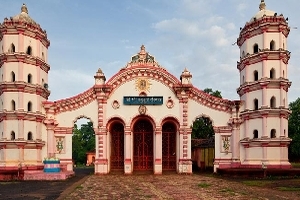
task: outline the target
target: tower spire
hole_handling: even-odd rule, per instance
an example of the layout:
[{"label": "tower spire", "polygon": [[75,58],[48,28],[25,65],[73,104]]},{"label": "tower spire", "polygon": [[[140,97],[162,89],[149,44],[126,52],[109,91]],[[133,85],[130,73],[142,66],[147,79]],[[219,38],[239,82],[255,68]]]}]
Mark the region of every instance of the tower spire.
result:
[{"label": "tower spire", "polygon": [[21,8],[21,12],[24,12],[28,14],[28,10],[26,5],[25,4],[24,2]]},{"label": "tower spire", "polygon": [[261,10],[265,10],[266,6],[265,2],[263,1],[265,0],[261,0],[261,2],[259,6],[260,11]]}]

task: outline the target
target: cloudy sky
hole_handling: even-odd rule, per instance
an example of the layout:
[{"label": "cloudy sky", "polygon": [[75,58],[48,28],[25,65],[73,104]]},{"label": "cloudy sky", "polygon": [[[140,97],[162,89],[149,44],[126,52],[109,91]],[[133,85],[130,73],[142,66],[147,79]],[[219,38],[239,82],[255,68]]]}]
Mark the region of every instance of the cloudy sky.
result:
[{"label": "cloudy sky", "polygon": [[[239,73],[236,67],[236,63],[239,59],[239,51],[238,46],[232,45],[236,40],[239,34],[239,29],[257,13],[260,0],[152,0],[148,1],[142,0],[91,0],[87,1],[73,0],[16,0],[12,1],[0,0],[1,9],[0,16],[1,23],[5,17],[10,17],[20,13],[20,9],[23,2],[27,5],[30,16],[46,30],[51,44],[49,50],[49,63],[51,67],[49,74],[49,87],[51,91],[50,100],[56,100],[76,95],[92,87],[94,83],[94,75],[98,68],[102,69],[108,79],[126,65],[130,58],[139,51],[142,44],[146,45],[146,51],[153,55],[160,64],[178,78],[185,67],[193,74],[192,84],[200,89],[211,88],[215,90],[220,90],[224,98],[231,99],[239,99],[235,89],[239,86]],[[299,8],[300,0],[288,0],[284,1],[272,0],[265,0],[268,9],[273,10],[289,18],[289,24],[291,28],[288,47],[292,54],[289,64],[289,78],[292,82],[292,86],[289,91],[289,101],[293,101],[300,96],[300,27],[299,23],[300,15]]]}]

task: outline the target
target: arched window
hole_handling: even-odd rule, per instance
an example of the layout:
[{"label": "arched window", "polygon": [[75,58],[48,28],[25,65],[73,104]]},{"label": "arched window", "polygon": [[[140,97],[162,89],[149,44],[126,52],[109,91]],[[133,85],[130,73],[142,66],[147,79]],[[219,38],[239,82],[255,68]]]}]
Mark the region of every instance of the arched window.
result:
[{"label": "arched window", "polygon": [[10,52],[13,53],[15,52],[15,46],[12,42],[10,49]]},{"label": "arched window", "polygon": [[16,110],[16,105],[14,100],[12,100],[11,103],[11,110],[14,110],[12,111]]},{"label": "arched window", "polygon": [[242,58],[246,57],[245,56],[245,52],[243,50],[242,54]]},{"label": "arched window", "polygon": [[259,50],[258,45],[259,44],[254,44],[253,49],[253,53],[258,53]]},{"label": "arched window", "polygon": [[286,138],[286,130],[284,128],[284,135]]},{"label": "arched window", "polygon": [[253,132],[253,136],[254,140],[256,138],[258,138],[258,130],[254,130]]},{"label": "arched window", "polygon": [[276,108],[276,98],[273,96],[270,100],[270,107],[272,108]]},{"label": "arched window", "polygon": [[272,129],[270,133],[270,138],[276,138],[276,130],[274,129]]},{"label": "arched window", "polygon": [[27,140],[33,140],[33,137],[31,132],[28,132],[27,136]]},{"label": "arched window", "polygon": [[32,75],[30,74],[28,74],[27,78],[28,80],[27,81],[28,83],[32,83]]},{"label": "arched window", "polygon": [[11,133],[11,140],[15,140],[15,132],[13,130]]},{"label": "arched window", "polygon": [[285,51],[285,44],[283,42],[283,48]]},{"label": "arched window", "polygon": [[258,110],[258,99],[254,99],[254,110]]},{"label": "arched window", "polygon": [[28,46],[27,49],[26,53],[29,55],[32,55],[32,50],[31,46]]},{"label": "arched window", "polygon": [[275,41],[273,39],[270,43],[270,50],[275,50]]},{"label": "arched window", "polygon": [[44,52],[42,52],[42,60],[45,60]]},{"label": "arched window", "polygon": [[285,71],[283,69],[283,78],[285,78]]},{"label": "arched window", "polygon": [[27,110],[30,111],[32,111],[32,103],[30,102],[28,102],[27,106]]},{"label": "arched window", "polygon": [[258,81],[258,71],[256,69],[254,72],[254,81]]},{"label": "arched window", "polygon": [[11,75],[11,81],[14,82],[15,82],[15,74],[12,70]]},{"label": "arched window", "polygon": [[245,77],[243,75],[242,79],[242,83],[245,83]]},{"label": "arched window", "polygon": [[275,79],[275,69],[273,67],[270,71],[270,79]]}]

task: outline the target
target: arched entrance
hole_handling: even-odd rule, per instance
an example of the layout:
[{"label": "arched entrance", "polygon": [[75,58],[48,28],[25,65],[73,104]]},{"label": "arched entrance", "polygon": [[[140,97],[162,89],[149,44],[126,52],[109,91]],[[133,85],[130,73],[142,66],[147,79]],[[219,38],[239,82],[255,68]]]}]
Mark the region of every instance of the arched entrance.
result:
[{"label": "arched entrance", "polygon": [[176,170],[176,127],[173,123],[169,122],[167,122],[163,124],[162,129],[162,169],[165,170]]},{"label": "arched entrance", "polygon": [[123,170],[124,168],[124,125],[119,122],[115,122],[117,123],[113,123],[110,129],[111,139],[111,154],[110,158],[111,164],[111,170]]},{"label": "arched entrance", "polygon": [[145,119],[141,119],[135,123],[133,130],[134,141],[134,170],[153,170],[153,127],[151,123],[147,120]]}]

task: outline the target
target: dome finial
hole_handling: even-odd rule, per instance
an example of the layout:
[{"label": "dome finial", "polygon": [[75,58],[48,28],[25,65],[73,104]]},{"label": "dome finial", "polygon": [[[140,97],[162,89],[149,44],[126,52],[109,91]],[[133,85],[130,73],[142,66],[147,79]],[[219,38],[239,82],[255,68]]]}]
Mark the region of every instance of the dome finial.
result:
[{"label": "dome finial", "polygon": [[25,4],[24,2],[21,8],[21,12],[24,12],[28,14],[28,10]]},{"label": "dome finial", "polygon": [[265,2],[263,1],[265,0],[261,0],[261,2],[259,6],[260,11],[261,10],[265,10],[266,6]]}]

